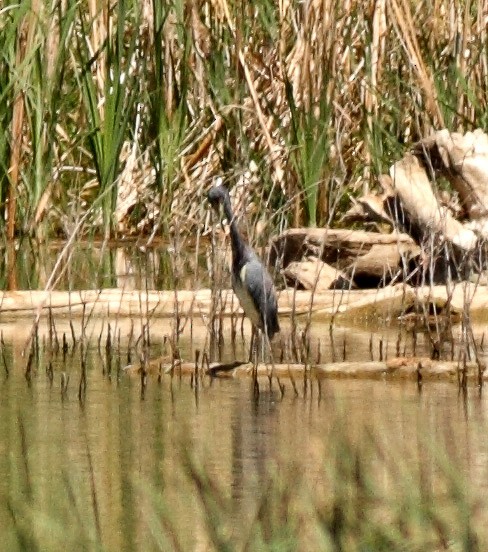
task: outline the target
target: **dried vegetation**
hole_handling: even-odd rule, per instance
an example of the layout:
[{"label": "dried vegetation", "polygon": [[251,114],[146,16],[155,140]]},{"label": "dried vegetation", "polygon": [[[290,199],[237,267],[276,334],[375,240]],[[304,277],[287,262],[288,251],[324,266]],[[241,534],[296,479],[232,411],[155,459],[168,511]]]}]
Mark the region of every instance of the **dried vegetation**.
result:
[{"label": "dried vegetation", "polygon": [[131,0],[109,3],[92,1],[68,3],[43,0],[8,2],[0,10],[0,54],[3,68],[0,77],[0,118],[6,131],[0,139],[1,218],[7,236],[26,233],[40,237],[54,233],[71,236],[74,232],[151,236],[170,231],[188,232],[204,226],[203,193],[215,176],[221,176],[235,188],[235,197],[256,221],[261,214],[275,212],[261,221],[268,232],[290,225],[338,222],[348,204],[347,197],[368,191],[401,153],[402,145],[424,137],[431,128],[468,129],[485,125],[488,55],[485,48],[487,3],[444,0],[429,2],[311,0],[306,2],[276,2],[264,0],[247,4],[207,1],[136,2]]}]

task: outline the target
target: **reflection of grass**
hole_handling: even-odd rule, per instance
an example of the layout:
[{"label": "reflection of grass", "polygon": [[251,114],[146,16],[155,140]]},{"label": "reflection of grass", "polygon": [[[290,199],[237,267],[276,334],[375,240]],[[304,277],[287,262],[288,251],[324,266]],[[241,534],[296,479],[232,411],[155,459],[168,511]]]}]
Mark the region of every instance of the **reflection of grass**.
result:
[{"label": "reflection of grass", "polygon": [[9,530],[2,530],[2,546],[7,550],[59,550],[68,548],[94,550],[101,548],[101,537],[98,520],[99,516],[92,468],[86,480],[71,470],[59,469],[49,487],[49,496],[44,496],[44,482],[33,479],[33,459],[27,438],[23,420],[19,418],[18,423],[19,431],[16,455],[12,450],[13,460],[12,472],[14,477],[10,484],[8,496],[2,498],[3,507],[0,511],[0,520],[10,517]]},{"label": "reflection of grass", "polygon": [[[203,255],[189,247],[180,249],[176,254],[172,253],[166,243],[158,242],[141,250],[135,242],[120,244],[116,243],[105,246],[100,243],[86,240],[76,242],[59,266],[53,287],[57,290],[99,289],[110,288],[139,289],[174,289],[175,284],[174,267],[182,274],[177,283],[183,289],[191,289],[203,286],[208,288],[208,277],[204,267],[198,266],[206,260]],[[16,250],[6,250],[4,255],[0,256],[0,289],[8,289],[11,281],[10,269],[15,277],[16,287],[23,290],[44,289],[65,244],[61,241],[45,243],[23,240]],[[9,254],[16,262],[9,264]]]},{"label": "reflection of grass", "polygon": [[[133,549],[183,550],[194,549],[195,540],[207,550],[448,550],[485,550],[487,534],[484,524],[478,526],[475,521],[481,505],[475,505],[472,494],[463,477],[440,445],[433,446],[420,437],[412,448],[399,445],[391,435],[387,441],[367,429],[359,440],[343,432],[344,421],[337,420],[332,442],[316,445],[304,453],[307,469],[301,463],[282,460],[269,464],[252,498],[246,504],[233,502],[222,482],[202,461],[187,437],[180,442],[179,463],[171,466],[170,475],[159,474],[153,486],[136,478],[122,493],[130,502],[124,515],[110,519],[115,513],[100,507],[99,495],[105,492],[101,478],[96,479],[91,456],[87,447],[87,470],[82,476],[74,469],[58,469],[49,486],[50,496],[44,496],[31,474],[32,458],[22,421],[16,436],[17,453],[13,455],[15,481],[1,501],[12,522],[2,536],[2,542],[10,550],[59,550],[71,545],[77,550],[111,549],[132,530],[136,533],[122,543],[122,548]],[[185,520],[177,519],[183,513]]]},{"label": "reflection of grass", "polygon": [[[209,540],[219,550],[239,548],[257,550],[419,550],[455,548],[461,550],[475,550],[485,536],[477,532],[472,518],[473,508],[462,478],[440,450],[428,453],[420,461],[429,464],[429,469],[409,465],[398,451],[389,450],[374,437],[358,445],[338,430],[335,442],[329,444],[331,449],[327,463],[318,463],[313,477],[308,477],[300,464],[280,465],[269,473],[268,484],[256,498],[253,513],[242,527],[236,527],[228,513],[231,505],[224,500],[224,495],[189,453],[185,458],[185,470],[195,489],[205,521]],[[429,478],[428,469],[437,470],[438,476]]]}]

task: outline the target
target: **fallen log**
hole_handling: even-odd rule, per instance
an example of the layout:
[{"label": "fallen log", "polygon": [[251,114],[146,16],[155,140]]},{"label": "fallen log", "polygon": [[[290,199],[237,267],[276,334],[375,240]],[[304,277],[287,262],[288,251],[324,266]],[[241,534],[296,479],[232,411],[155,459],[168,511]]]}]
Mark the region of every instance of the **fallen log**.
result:
[{"label": "fallen log", "polygon": [[411,237],[406,234],[398,233],[385,234],[377,232],[369,232],[358,230],[320,228],[293,228],[284,231],[272,241],[270,253],[270,264],[274,265],[279,260],[280,266],[284,268],[292,261],[298,261],[307,256],[314,256],[331,265],[344,268],[351,264],[361,255],[368,253],[373,246],[392,246],[414,247],[414,243]]},{"label": "fallen log", "polygon": [[[148,318],[157,317],[174,318],[176,311],[180,317],[207,318],[213,314],[217,316],[229,316],[243,314],[238,301],[231,289],[223,290],[213,297],[210,289],[169,291],[128,291],[121,289],[105,289],[101,290],[63,291],[0,291],[0,320],[4,321],[10,318],[31,317],[40,312],[44,315],[62,316],[72,318],[92,316]],[[278,293],[279,316],[302,315],[364,319],[371,317],[390,319],[416,309],[422,312],[442,312],[458,315],[464,310],[472,316],[486,316],[488,312],[488,286],[469,282],[464,282],[449,286],[431,286],[413,287],[406,284],[399,284],[378,289],[360,290],[331,290],[318,293],[287,288]]]},{"label": "fallen log", "polygon": [[443,129],[422,140],[414,146],[413,151],[425,164],[434,169],[437,174],[446,177],[458,193],[466,213],[471,220],[486,219],[488,215],[488,135],[480,129],[463,134]]},{"label": "fallen log", "polygon": [[332,289],[352,289],[356,287],[354,283],[343,273],[317,258],[311,257],[299,262],[291,262],[283,271],[287,284],[298,289],[303,289],[318,292],[323,292]]},{"label": "fallen log", "polygon": [[421,164],[418,158],[411,154],[407,154],[401,160],[394,164],[390,171],[393,183],[393,187],[400,199],[402,208],[408,213],[407,222],[401,220],[397,210],[390,209],[390,216],[400,225],[406,229],[418,245],[436,245],[440,240],[444,240],[459,248],[462,252],[470,252],[476,247],[477,241],[476,233],[465,227],[453,217],[449,210],[440,205],[434,193],[425,169]]},{"label": "fallen log", "polygon": [[270,265],[278,265],[285,271],[290,263],[299,262],[308,257],[313,257],[331,266],[335,270],[342,274],[342,282],[350,280],[359,288],[376,288],[379,284],[386,285],[402,267],[402,257],[418,255],[418,248],[410,236],[395,232],[388,234],[355,230],[319,228],[294,228],[285,231],[273,240],[270,251]]},{"label": "fallen log", "polygon": [[[362,198],[355,198],[353,207],[347,212],[344,220],[389,222],[396,231],[408,233],[421,249],[421,254],[416,259],[411,256],[402,280],[418,284],[423,282],[442,283],[469,279],[474,274],[480,274],[488,265],[488,251],[486,245],[488,234],[488,135],[480,129],[462,134],[444,129],[436,132],[412,146],[411,151],[393,165],[390,170],[391,178],[384,175],[378,179],[383,192],[375,196],[368,194]],[[449,181],[455,194],[451,197],[447,190],[438,189],[437,180],[441,176]],[[458,220],[461,216],[468,217],[467,222]]]},{"label": "fallen log", "polygon": [[375,288],[381,285],[386,285],[396,277],[402,274],[404,267],[401,259],[409,259],[417,256],[419,249],[410,244],[406,245],[400,244],[383,244],[385,245],[374,244],[368,252],[364,255],[359,257],[347,267],[346,273],[360,288]]},{"label": "fallen log", "polygon": [[[260,363],[255,366],[250,362],[213,363],[208,366],[198,365],[194,363],[175,361],[171,363],[162,359],[156,359],[149,362],[145,368],[147,375],[181,375],[208,376],[220,378],[250,378],[256,376],[260,378],[288,378],[294,380],[298,383],[302,383],[304,379],[315,380],[332,378],[406,380],[415,381],[421,383],[428,381],[450,381],[460,383],[467,382],[478,383],[488,380],[488,371],[485,363],[469,362],[465,364],[452,361],[439,361],[424,357],[402,357],[384,361],[354,362],[339,362],[307,365],[303,364],[270,364]],[[126,368],[126,372],[132,376],[139,376],[143,369],[142,365],[132,365]]]}]

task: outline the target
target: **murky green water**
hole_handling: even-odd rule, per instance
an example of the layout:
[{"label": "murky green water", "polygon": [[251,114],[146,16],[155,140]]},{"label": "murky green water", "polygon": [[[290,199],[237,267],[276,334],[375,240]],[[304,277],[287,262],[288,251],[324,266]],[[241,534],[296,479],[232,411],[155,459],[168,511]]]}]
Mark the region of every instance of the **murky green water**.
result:
[{"label": "murky green water", "polygon": [[[92,548],[100,541],[106,550],[176,550],[175,534],[182,550],[211,550],[201,499],[188,474],[188,455],[212,481],[232,520],[231,531],[243,536],[268,488],[272,474],[284,472],[294,464],[313,488],[324,487],[323,474],[338,438],[345,435],[353,441],[378,440],[394,465],[399,457],[415,472],[428,472],[434,490],[439,466],[435,450],[446,451],[451,463],[482,498],[488,487],[488,403],[485,391],[471,387],[463,394],[456,383],[427,382],[419,389],[415,383],[359,380],[329,380],[298,385],[298,397],[288,384],[284,394],[263,383],[257,396],[249,380],[204,378],[197,384],[188,377],[149,377],[144,388],[138,375],[131,376],[121,368],[142,355],[142,320],[111,319],[111,355],[106,355],[108,320],[92,320],[86,331],[86,392],[80,392],[82,361],[80,320],[54,319],[56,341],[43,320],[29,378],[25,378],[29,350],[25,345],[31,330],[29,319],[0,320],[0,550],[33,550],[41,542],[49,550]],[[197,253],[174,257],[171,248],[163,247],[147,252],[131,245],[102,252],[89,245],[75,249],[56,286],[60,290],[119,286],[126,289],[172,289],[176,280],[183,289],[207,284],[208,273]],[[377,324],[374,328],[313,323],[307,345],[310,362],[365,361],[432,353],[432,334],[408,331],[400,325]],[[247,329],[234,343],[229,335],[230,321],[226,320],[222,340],[212,341],[202,321],[186,325],[178,347],[183,360],[192,361],[198,351],[208,351],[212,360],[246,360],[249,346]],[[39,250],[20,249],[12,272],[8,272],[8,255],[4,256],[2,287],[44,288],[55,262],[55,249],[44,246]],[[290,321],[283,319],[281,336],[272,344],[275,359],[296,361]],[[151,359],[163,354],[163,336],[173,334],[172,320],[150,320]],[[440,344],[442,358],[458,358],[461,329],[455,327],[451,339]],[[370,459],[387,492],[395,491],[386,467]],[[484,326],[475,331],[478,346],[484,341]],[[78,341],[73,347],[72,328]],[[481,345],[476,353],[484,359]],[[63,355],[63,338],[68,344]],[[412,480],[413,488],[422,481]]]},{"label": "murky green water", "polygon": [[[162,520],[160,505],[187,550],[207,549],[207,533],[195,491],[182,471],[183,451],[188,449],[231,501],[237,531],[244,530],[246,517],[252,512],[268,483],[270,468],[296,462],[310,479],[318,472],[339,427],[354,439],[361,440],[367,426],[390,447],[402,447],[415,463],[425,461],[431,471],[437,470],[430,456],[421,459],[424,441],[443,442],[452,453],[452,461],[481,493],[488,487],[487,396],[473,388],[463,395],[453,383],[427,383],[420,391],[414,383],[397,384],[380,381],[323,381],[320,391],[315,383],[297,397],[288,389],[284,396],[263,386],[256,398],[248,380],[203,380],[196,388],[187,377],[150,378],[143,394],[140,379],[107,367],[105,353],[93,340],[87,358],[87,389],[83,400],[79,401],[80,357],[77,353],[52,357],[41,348],[39,362],[29,382],[24,375],[26,359],[20,355],[23,341],[9,339],[0,368],[0,538],[3,550],[20,550],[19,538],[25,525],[35,524],[37,534],[46,535],[54,550],[77,544],[69,540],[98,534],[107,550],[149,550],[158,548],[153,519]],[[70,376],[66,394],[61,393],[62,372]],[[348,345],[348,357],[366,353]],[[51,359],[54,370],[52,382],[45,371]],[[30,519],[30,507],[46,517]],[[348,343],[354,343],[354,333],[348,330]],[[81,526],[82,536],[70,529]],[[157,339],[152,354],[159,354]]]}]

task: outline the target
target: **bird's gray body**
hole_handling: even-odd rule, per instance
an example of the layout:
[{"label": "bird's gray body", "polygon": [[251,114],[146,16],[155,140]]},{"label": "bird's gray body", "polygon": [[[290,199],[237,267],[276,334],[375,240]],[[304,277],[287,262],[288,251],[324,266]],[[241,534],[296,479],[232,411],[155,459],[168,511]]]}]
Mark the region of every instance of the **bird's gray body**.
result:
[{"label": "bird's gray body", "polygon": [[268,272],[251,247],[245,243],[239,233],[232,213],[228,191],[222,185],[212,189],[209,194],[209,200],[214,206],[219,203],[223,203],[225,214],[230,223],[233,259],[232,268],[232,286],[244,312],[251,321],[253,325],[263,331],[271,339],[275,333],[280,331],[277,313],[277,304],[275,292],[272,280]]},{"label": "bird's gray body", "polygon": [[270,276],[261,262],[253,252],[249,256],[248,260],[235,270],[233,270],[232,279],[232,285],[235,292],[245,313],[254,325],[266,333],[270,339],[279,331],[279,326],[277,316],[277,304],[272,281]]}]

